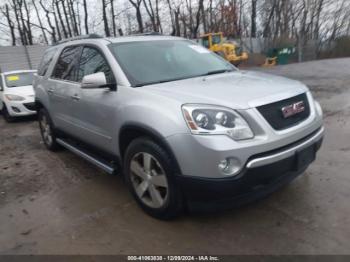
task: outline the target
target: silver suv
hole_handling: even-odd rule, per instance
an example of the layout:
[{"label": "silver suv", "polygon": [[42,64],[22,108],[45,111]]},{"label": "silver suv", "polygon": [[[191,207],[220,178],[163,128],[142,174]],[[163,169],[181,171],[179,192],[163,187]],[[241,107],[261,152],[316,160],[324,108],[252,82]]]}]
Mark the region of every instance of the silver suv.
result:
[{"label": "silver suv", "polygon": [[163,219],[171,218],[186,210],[220,209],[240,205],[267,195],[305,171],[316,155],[321,145],[324,131],[322,119],[322,110],[306,86],[299,82],[275,76],[254,72],[240,71],[217,55],[189,40],[173,37],[149,35],[114,38],[101,38],[94,34],[76,39],[70,39],[49,48],[44,54],[34,83],[40,128],[44,143],[48,149],[53,150],[63,146],[108,172],[122,174],[138,204],[150,215]]}]

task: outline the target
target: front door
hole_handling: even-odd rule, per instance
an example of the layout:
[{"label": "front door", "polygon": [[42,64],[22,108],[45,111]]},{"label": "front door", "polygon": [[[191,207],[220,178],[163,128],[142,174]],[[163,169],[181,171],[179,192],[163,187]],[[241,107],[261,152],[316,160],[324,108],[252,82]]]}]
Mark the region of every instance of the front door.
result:
[{"label": "front door", "polygon": [[[79,126],[79,133],[82,139],[89,143],[97,146],[104,150],[108,151],[112,151],[112,132],[114,131],[115,121],[115,111],[118,92],[112,91],[107,88],[85,89],[79,88],[78,94],[79,96],[79,101],[73,104],[73,109],[75,113],[76,121]],[[81,82],[84,76],[99,72],[104,72],[108,84],[115,83],[115,78],[109,65],[102,53],[97,47],[89,46],[82,47],[83,48],[77,72],[77,81]]]}]

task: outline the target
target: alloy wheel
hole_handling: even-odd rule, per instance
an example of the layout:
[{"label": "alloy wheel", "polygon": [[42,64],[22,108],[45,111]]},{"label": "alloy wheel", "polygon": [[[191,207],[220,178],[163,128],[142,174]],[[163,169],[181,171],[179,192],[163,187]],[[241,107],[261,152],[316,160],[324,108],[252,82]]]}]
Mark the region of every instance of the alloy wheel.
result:
[{"label": "alloy wheel", "polygon": [[134,189],[136,194],[141,201],[148,206],[152,208],[159,208],[163,207],[166,203],[168,198],[169,190],[167,178],[164,169],[156,158],[150,154],[145,152],[142,152],[135,154],[130,163],[130,173],[132,185]]}]

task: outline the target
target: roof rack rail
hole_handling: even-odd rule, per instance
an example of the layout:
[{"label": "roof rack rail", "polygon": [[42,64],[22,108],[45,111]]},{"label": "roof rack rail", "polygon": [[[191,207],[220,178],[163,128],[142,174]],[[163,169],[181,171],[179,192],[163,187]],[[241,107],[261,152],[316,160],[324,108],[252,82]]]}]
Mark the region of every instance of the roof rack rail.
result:
[{"label": "roof rack rail", "polygon": [[89,35],[84,35],[68,38],[61,40],[53,44],[56,45],[61,44],[72,41],[76,40],[89,39],[94,39],[103,38],[103,37],[97,34],[87,34]]},{"label": "roof rack rail", "polygon": [[147,32],[143,33],[131,34],[127,36],[162,36],[162,34],[158,32],[154,32],[155,31],[151,32]]}]

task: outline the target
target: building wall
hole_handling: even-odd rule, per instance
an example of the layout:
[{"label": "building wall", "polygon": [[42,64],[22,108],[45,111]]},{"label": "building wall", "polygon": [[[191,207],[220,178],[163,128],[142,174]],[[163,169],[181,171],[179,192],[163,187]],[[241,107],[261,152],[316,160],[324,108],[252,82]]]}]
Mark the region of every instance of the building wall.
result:
[{"label": "building wall", "polygon": [[32,46],[0,46],[0,72],[4,72],[13,70],[30,69],[36,69],[47,46],[41,45],[34,45]]}]

